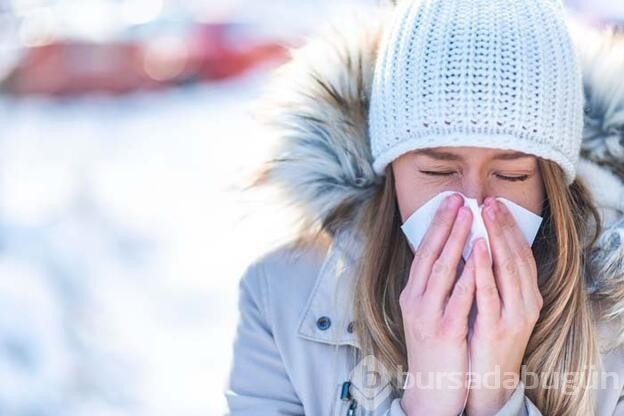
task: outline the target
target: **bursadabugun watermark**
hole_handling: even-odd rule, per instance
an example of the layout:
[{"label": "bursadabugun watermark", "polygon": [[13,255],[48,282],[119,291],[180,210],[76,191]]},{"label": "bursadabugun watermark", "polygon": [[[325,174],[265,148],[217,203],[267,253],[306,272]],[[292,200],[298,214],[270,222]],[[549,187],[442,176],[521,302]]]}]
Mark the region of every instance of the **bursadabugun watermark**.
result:
[{"label": "bursadabugun watermark", "polygon": [[[576,394],[582,389],[618,389],[624,382],[618,372],[608,372],[600,371],[593,365],[586,367],[584,371],[562,372],[539,372],[529,371],[525,365],[521,366],[520,373],[510,372],[502,372],[498,364],[493,371],[484,373],[472,372],[409,372],[399,365],[395,371],[395,379],[404,381],[402,388],[406,390],[411,388],[426,389],[502,389],[514,389],[521,380],[525,389],[560,389],[563,394]],[[392,393],[392,372],[371,354],[362,359],[350,374],[351,385],[349,391],[358,403],[367,410],[374,410],[386,400]]]},{"label": "bursadabugun watermark", "polygon": [[521,366],[520,373],[510,372],[501,372],[500,366],[496,365],[493,371],[483,373],[473,372],[406,372],[399,368],[397,374],[399,380],[404,380],[403,389],[415,388],[422,389],[457,389],[461,388],[478,389],[482,388],[491,389],[511,389],[516,387],[519,381],[523,382],[525,389],[560,389],[565,394],[576,394],[582,389],[591,389],[596,388],[603,389],[612,388],[617,389],[621,384],[620,375],[616,372],[608,372],[600,371],[593,365],[586,367],[585,371],[555,372],[539,372],[529,371],[525,365]]},{"label": "bursadabugun watermark", "polygon": [[384,365],[372,355],[368,355],[362,359],[349,375],[351,382],[349,390],[353,398],[364,408],[369,411],[374,410],[386,400],[392,394],[391,378],[391,374]]}]

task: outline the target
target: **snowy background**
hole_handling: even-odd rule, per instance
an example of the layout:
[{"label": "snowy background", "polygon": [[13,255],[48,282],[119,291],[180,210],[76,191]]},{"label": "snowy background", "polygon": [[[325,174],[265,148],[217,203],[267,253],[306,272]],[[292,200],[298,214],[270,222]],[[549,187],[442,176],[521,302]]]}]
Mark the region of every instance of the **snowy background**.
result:
[{"label": "snowy background", "polygon": [[[261,66],[233,79],[119,96],[100,94],[61,99],[42,96],[18,97],[0,94],[0,416],[218,415],[225,412],[224,392],[237,316],[237,283],[242,271],[251,260],[290,234],[284,216],[260,198],[241,195],[237,187],[266,153],[270,141],[250,116],[250,106],[260,94],[272,66]],[[223,2],[207,3],[214,16],[233,15],[258,24],[265,31],[277,30],[294,40],[313,29],[326,15],[349,1],[256,0]],[[93,16],[94,10],[105,11],[109,2],[82,2],[56,1],[46,13],[74,10],[75,23],[62,26],[71,32],[101,38],[117,27]],[[19,56],[19,47],[5,24],[0,61],[6,63]],[[35,1],[0,2],[6,23],[9,8],[42,12]],[[138,1],[138,10],[151,10],[149,1]]]},{"label": "snowy background", "polygon": [[280,232],[280,223],[262,206],[240,196],[232,183],[241,176],[241,168],[262,155],[262,137],[256,132],[243,104],[256,95],[263,72],[227,83],[117,98],[91,98],[62,103],[42,99],[0,100],[0,309],[0,415],[183,415],[215,414],[223,408],[222,393],[236,317],[236,282],[245,265]]}]

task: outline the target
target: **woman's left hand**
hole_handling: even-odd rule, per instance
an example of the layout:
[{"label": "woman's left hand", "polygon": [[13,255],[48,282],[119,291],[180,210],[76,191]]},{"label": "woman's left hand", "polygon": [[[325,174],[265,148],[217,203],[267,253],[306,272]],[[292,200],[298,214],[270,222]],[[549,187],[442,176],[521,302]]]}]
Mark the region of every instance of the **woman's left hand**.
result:
[{"label": "woman's left hand", "polygon": [[522,360],[529,338],[538,319],[543,302],[537,283],[537,267],[531,248],[518,227],[514,218],[504,205],[492,198],[486,198],[483,215],[489,237],[493,260],[488,254],[484,239],[479,239],[473,248],[473,255],[476,262],[476,299],[478,311],[469,345],[471,365],[471,373],[476,376],[471,382],[466,410],[469,416],[494,415],[504,406],[518,384]]}]

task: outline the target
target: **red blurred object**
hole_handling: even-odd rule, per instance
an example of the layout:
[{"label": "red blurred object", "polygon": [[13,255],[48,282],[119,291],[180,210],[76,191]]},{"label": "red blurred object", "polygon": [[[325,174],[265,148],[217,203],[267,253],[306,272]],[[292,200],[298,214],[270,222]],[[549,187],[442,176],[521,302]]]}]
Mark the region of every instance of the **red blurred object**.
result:
[{"label": "red blurred object", "polygon": [[230,39],[230,27],[226,25],[213,24],[209,25],[199,26],[197,31],[193,38],[192,50],[199,77],[205,80],[215,80],[227,78],[241,74],[249,68],[267,61],[284,61],[288,53],[284,47],[276,43],[261,43],[244,40],[238,44]]},{"label": "red blurred object", "polygon": [[113,93],[122,93],[141,88],[153,87],[157,84],[143,74],[141,68],[141,49],[138,45],[121,43],[99,44],[76,42],[60,42],[49,45],[29,48],[15,70],[8,78],[5,85],[9,92],[18,95],[33,94],[56,95],[71,95],[97,91],[105,91]]},{"label": "red blurred object", "polygon": [[64,96],[100,92],[120,94],[138,90],[153,89],[193,81],[207,81],[224,79],[236,76],[255,66],[268,61],[280,61],[286,58],[286,50],[276,42],[253,42],[248,39],[231,40],[232,26],[227,24],[197,25],[187,38],[176,39],[172,42],[172,38],[152,39],[148,43],[132,42],[116,42],[103,44],[71,41],[61,41],[45,46],[27,48],[23,58],[11,75],[4,81],[3,88],[10,93],[17,95],[39,94]]}]

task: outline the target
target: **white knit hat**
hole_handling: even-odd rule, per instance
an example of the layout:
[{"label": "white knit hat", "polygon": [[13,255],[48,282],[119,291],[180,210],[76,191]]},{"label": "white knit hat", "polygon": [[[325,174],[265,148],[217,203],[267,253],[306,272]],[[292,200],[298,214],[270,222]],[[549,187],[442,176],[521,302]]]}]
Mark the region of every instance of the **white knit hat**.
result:
[{"label": "white knit hat", "polygon": [[375,171],[382,175],[387,164],[410,150],[442,146],[476,146],[514,150],[538,156],[558,163],[564,171],[568,185],[574,180],[581,142],[584,96],[580,61],[568,30],[563,6],[560,0],[403,0],[397,7],[381,41],[374,74],[369,113],[370,139]]}]

